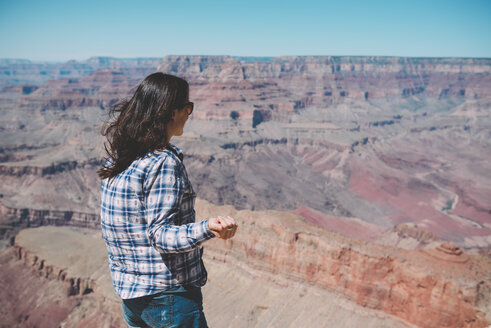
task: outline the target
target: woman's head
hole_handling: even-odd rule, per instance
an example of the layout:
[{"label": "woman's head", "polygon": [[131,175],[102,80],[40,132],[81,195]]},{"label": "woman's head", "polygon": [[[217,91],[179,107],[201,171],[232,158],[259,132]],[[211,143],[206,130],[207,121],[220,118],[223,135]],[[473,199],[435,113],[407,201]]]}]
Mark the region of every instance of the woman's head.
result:
[{"label": "woman's head", "polygon": [[109,167],[104,166],[97,172],[101,178],[113,177],[127,168],[136,158],[141,157],[150,151],[164,148],[173,135],[180,135],[185,121],[182,117],[185,107],[189,107],[189,85],[185,80],[175,76],[158,72],[147,76],[138,86],[132,97],[128,100],[124,100],[112,107],[109,113],[112,119],[104,126],[102,134],[107,137],[106,151],[113,164]]}]

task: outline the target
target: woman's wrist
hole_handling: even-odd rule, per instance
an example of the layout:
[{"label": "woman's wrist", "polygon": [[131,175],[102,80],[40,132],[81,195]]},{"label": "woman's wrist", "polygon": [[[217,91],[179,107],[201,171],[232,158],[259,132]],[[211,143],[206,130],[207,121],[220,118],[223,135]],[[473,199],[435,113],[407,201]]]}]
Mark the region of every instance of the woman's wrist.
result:
[{"label": "woman's wrist", "polygon": [[206,236],[212,238],[216,236],[216,235],[212,230],[210,227],[210,219],[208,218],[202,221],[206,224],[204,224],[204,229]]}]

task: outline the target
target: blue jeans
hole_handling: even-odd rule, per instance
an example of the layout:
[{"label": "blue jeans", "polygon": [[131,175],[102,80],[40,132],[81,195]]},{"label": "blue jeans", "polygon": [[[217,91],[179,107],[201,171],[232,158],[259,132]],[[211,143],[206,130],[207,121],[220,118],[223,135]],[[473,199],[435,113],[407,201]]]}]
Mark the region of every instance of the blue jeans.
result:
[{"label": "blue jeans", "polygon": [[202,294],[200,288],[193,288],[184,291],[168,292],[164,292],[132,299],[122,300],[123,316],[130,327],[150,327],[154,328],[161,327],[183,327],[204,328],[208,327],[203,311],[202,302]]}]

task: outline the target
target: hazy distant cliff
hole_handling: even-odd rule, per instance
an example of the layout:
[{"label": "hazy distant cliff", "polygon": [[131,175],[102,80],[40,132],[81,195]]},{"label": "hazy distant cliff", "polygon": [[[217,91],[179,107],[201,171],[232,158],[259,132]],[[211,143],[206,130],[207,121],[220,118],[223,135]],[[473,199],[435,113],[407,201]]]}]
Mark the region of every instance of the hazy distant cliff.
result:
[{"label": "hazy distant cliff", "polygon": [[[239,210],[282,210],[289,213],[238,211],[229,207],[219,208],[205,202],[199,204],[202,217],[227,212],[241,219],[241,234],[222,248],[217,240],[209,243],[204,253],[217,277],[242,282],[235,291],[210,279],[210,312],[217,313],[233,305],[229,316],[216,316],[216,325],[258,326],[294,324],[301,318],[313,326],[325,326],[329,319],[348,320],[347,326],[385,327],[434,326],[483,327],[489,324],[489,248],[491,244],[491,162],[489,132],[491,128],[491,59],[360,57],[306,57],[250,58],[219,56],[170,56],[162,58],[137,59],[93,58],[83,62],[45,63],[0,59],[0,222],[1,248],[14,243],[19,228],[59,224],[98,229],[99,181],[96,172],[104,157],[100,129],[111,105],[130,95],[141,78],[157,70],[186,77],[190,83],[190,99],[195,102],[195,110],[187,123],[184,135],[172,141],[183,149],[186,168],[198,196],[218,205],[233,205]],[[35,278],[42,274],[53,289],[73,287],[77,295],[58,294],[46,304],[59,312],[53,316],[68,324],[87,318],[86,322],[122,322],[90,306],[102,302],[96,286],[77,274],[70,280],[59,279],[45,265],[39,255],[19,243],[17,254],[11,248],[1,255],[9,263],[1,274],[2,285],[25,286],[25,281],[33,281],[33,299],[19,307],[13,322],[36,322],[43,310],[39,307],[30,320],[23,311],[34,306],[52,291]],[[310,315],[293,317],[291,307]],[[236,295],[250,295],[245,291],[253,291],[251,298],[237,300]],[[34,265],[31,273],[20,262]],[[107,312],[120,310],[112,302]],[[1,298],[7,300],[10,292],[7,288]],[[235,318],[233,310],[246,314]]]},{"label": "hazy distant cliff", "polygon": [[98,205],[98,180],[94,172],[102,161],[102,138],[99,133],[109,107],[129,94],[145,74],[158,70],[186,77],[190,82],[191,99],[196,103],[196,109],[188,122],[184,136],[176,141],[185,151],[188,170],[199,195],[218,204],[233,204],[239,208],[292,210],[305,206],[329,215],[354,218],[386,228],[412,221],[440,238],[468,247],[485,247],[491,244],[491,196],[487,130],[490,126],[491,90],[491,59],[367,57],[302,57],[250,58],[219,56],[168,56],[163,58],[138,59],[92,58],[83,62],[72,61],[58,64],[47,64],[24,61],[1,61],[1,114],[0,174],[6,182],[0,189],[1,202],[9,208],[90,213],[96,214]]},{"label": "hazy distant cliff", "polygon": [[265,61],[244,61],[231,57],[181,56],[168,56],[163,59],[157,69],[187,77],[195,86],[194,94],[207,105],[220,105],[222,99],[227,107],[241,102],[275,108],[279,102],[290,105],[292,110],[315,105],[330,105],[346,98],[365,100],[385,98],[405,98],[413,96],[424,96],[442,98],[453,96],[469,98],[483,98],[491,95],[488,85],[490,81],[491,59],[423,58],[372,57],[280,57]]}]

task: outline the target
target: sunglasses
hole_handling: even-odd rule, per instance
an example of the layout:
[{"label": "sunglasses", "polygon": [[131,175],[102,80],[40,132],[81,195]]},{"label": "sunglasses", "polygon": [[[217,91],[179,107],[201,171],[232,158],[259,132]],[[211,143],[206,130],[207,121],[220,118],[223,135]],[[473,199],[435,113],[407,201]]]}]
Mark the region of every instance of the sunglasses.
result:
[{"label": "sunglasses", "polygon": [[188,115],[191,115],[194,109],[194,103],[192,102],[188,102],[182,107],[187,108],[188,108]]}]

